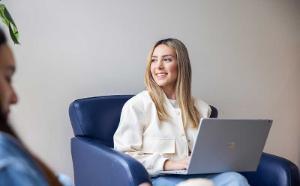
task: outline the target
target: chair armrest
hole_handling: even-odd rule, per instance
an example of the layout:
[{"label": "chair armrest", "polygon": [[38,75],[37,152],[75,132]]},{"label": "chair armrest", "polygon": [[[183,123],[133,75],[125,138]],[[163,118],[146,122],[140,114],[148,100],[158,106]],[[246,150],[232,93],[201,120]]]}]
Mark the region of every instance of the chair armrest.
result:
[{"label": "chair armrest", "polygon": [[75,137],[71,139],[71,149],[74,169],[75,185],[81,186],[94,185],[112,185],[116,186],[120,185],[125,186],[130,186],[137,185],[143,182],[147,182],[151,183],[149,176],[143,165],[133,158],[128,155],[116,151],[112,148],[108,147],[104,145],[100,142],[96,140],[83,137]]},{"label": "chair armrest", "polygon": [[251,172],[243,173],[243,174],[248,180],[250,184],[250,185],[261,186],[296,186],[300,185],[299,175],[299,171],[296,165],[290,161],[284,158],[276,156],[271,154],[265,153],[263,153],[258,167],[256,172]]}]

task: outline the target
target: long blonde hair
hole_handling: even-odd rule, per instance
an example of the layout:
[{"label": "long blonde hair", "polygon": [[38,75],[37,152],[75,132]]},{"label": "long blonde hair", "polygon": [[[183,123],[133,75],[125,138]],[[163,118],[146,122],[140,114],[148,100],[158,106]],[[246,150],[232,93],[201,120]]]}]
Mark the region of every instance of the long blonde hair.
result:
[{"label": "long blonde hair", "polygon": [[152,99],[156,107],[159,120],[164,121],[169,119],[169,114],[168,114],[164,105],[165,101],[165,96],[163,91],[157,84],[153,78],[151,72],[151,61],[154,49],[159,45],[165,45],[175,50],[176,54],[177,62],[177,68],[178,70],[176,86],[176,99],[182,112],[182,121],[185,126],[190,125],[193,127],[197,127],[199,123],[200,117],[200,113],[195,105],[195,101],[191,95],[191,77],[192,75],[191,66],[187,49],[183,43],[179,39],[169,38],[165,39],[156,42],[150,51],[148,56],[147,61],[145,76],[145,84],[150,96]]}]

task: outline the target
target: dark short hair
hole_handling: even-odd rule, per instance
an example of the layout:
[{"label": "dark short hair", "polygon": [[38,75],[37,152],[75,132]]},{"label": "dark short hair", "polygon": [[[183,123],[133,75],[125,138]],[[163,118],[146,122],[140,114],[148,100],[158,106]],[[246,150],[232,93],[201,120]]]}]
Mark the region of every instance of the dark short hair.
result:
[{"label": "dark short hair", "polygon": [[6,38],[5,34],[1,28],[0,26],[0,45],[2,45],[6,43],[7,42],[7,38]]}]

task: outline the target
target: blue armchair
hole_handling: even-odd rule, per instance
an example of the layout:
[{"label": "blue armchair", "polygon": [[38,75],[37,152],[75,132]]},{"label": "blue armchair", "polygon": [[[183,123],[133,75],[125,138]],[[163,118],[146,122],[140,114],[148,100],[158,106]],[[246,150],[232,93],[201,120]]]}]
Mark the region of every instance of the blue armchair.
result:
[{"label": "blue armchair", "polygon": [[[125,186],[134,186],[144,182],[150,182],[149,176],[143,165],[131,157],[122,153],[118,152],[113,149],[113,135],[118,126],[121,112],[123,105],[133,95],[121,95],[119,96],[104,96],[79,99],[72,102],[69,108],[69,114],[75,137],[71,138],[71,149],[74,171],[75,184],[78,186],[116,186],[120,185]],[[256,172],[251,172],[243,173],[247,178],[251,185],[260,186],[300,186],[299,173],[296,165],[286,159],[269,154],[263,152],[260,163]],[[217,110],[213,107],[212,117],[217,117]]]}]

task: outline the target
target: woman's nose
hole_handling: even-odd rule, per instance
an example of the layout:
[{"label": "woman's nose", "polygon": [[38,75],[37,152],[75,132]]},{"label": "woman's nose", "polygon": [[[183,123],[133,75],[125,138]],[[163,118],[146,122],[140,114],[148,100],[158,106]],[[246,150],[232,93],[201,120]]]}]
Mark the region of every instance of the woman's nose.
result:
[{"label": "woman's nose", "polygon": [[161,69],[164,67],[163,62],[163,60],[161,58],[158,62],[158,68]]}]

